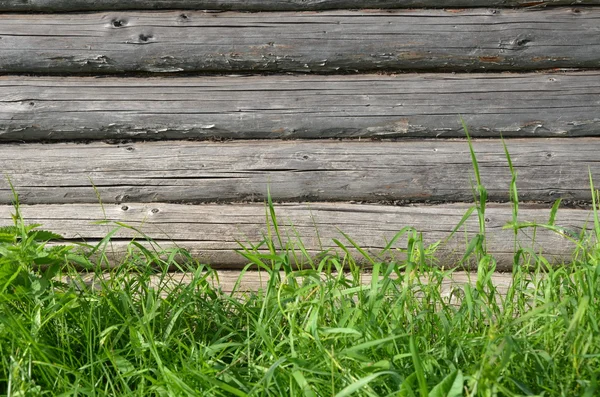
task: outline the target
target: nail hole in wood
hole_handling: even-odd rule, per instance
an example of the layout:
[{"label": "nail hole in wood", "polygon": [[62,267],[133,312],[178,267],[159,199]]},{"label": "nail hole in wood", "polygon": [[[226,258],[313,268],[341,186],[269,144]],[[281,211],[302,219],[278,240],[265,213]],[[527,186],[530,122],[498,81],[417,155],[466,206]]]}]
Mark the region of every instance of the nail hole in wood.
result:
[{"label": "nail hole in wood", "polygon": [[130,208],[129,207],[125,205],[121,207],[121,210],[126,211]]},{"label": "nail hole in wood", "polygon": [[154,208],[150,211],[153,213],[158,213],[159,211],[159,209],[155,208]]}]

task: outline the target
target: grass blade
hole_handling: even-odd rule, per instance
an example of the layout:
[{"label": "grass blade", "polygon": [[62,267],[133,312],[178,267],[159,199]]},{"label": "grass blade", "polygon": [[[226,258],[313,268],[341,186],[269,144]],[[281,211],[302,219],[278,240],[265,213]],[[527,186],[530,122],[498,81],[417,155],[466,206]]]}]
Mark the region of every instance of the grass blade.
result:
[{"label": "grass blade", "polygon": [[424,372],[420,356],[415,343],[414,337],[411,335],[409,342],[409,346],[417,379],[418,380],[419,390],[421,397],[428,397],[429,394]]},{"label": "grass blade", "polygon": [[334,396],[337,397],[345,397],[349,396],[363,388],[367,386],[371,382],[375,379],[383,375],[397,375],[391,371],[382,371],[364,377],[359,379],[346,387]]}]

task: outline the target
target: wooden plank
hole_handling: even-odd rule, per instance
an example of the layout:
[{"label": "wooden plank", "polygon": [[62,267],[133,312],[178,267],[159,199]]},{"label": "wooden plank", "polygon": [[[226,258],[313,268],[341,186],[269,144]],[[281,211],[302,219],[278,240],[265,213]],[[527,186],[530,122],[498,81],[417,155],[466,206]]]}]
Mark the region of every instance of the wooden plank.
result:
[{"label": "wooden plank", "polygon": [[[266,289],[270,278],[269,273],[264,271],[217,270],[205,279],[215,288],[219,288],[226,294],[234,293],[234,297]],[[453,297],[452,293],[468,284],[474,287],[477,279],[477,272],[455,271],[442,281],[440,294],[444,297]],[[183,284],[188,284],[193,280],[194,274],[185,272],[173,272],[166,277],[160,276],[151,276],[150,284],[156,288],[160,288],[163,293]],[[512,273],[493,273],[490,278],[500,294],[505,295],[512,282]],[[95,275],[87,274],[82,274],[82,280],[89,286],[98,288],[99,279]],[[365,272],[360,274],[360,282],[364,285],[370,285],[372,278],[372,273]],[[390,274],[390,279],[398,280],[397,273]],[[280,272],[280,279],[285,281],[286,277],[284,272]],[[105,273],[102,278],[109,279],[112,275]],[[347,279],[352,280],[352,274],[345,274]],[[431,280],[420,279],[425,284]],[[333,276],[340,276],[334,272]]]},{"label": "wooden plank", "polygon": [[[98,205],[91,204],[22,206],[22,213],[28,223],[37,223],[72,240],[86,240],[93,243],[104,237],[115,225],[92,223],[98,220],[120,221],[137,228],[155,240],[163,248],[177,246],[185,248],[201,261],[217,268],[241,268],[250,261],[233,251],[243,245],[258,244],[267,234],[267,221],[265,205],[255,204],[233,205],[188,205],[157,203],[153,204],[128,203],[124,205]],[[340,231],[344,231],[358,244],[376,258],[388,242],[405,226],[412,226],[422,233],[426,245],[446,239],[465,214],[469,206],[465,204],[448,204],[432,206],[399,207],[334,203],[280,204],[276,208],[278,222],[284,246],[293,247],[300,258],[299,240],[310,255],[317,257],[326,249],[340,251],[332,239],[337,239],[351,247]],[[485,217],[488,250],[497,257],[499,270],[509,270],[514,256],[514,236],[512,231],[502,228],[513,217],[510,205],[489,204]],[[519,243],[524,247],[531,247],[537,252],[541,252],[553,264],[569,260],[576,245],[561,235],[538,228],[536,232],[530,229],[519,232]],[[479,229],[476,217],[473,213],[455,237],[438,247],[436,255],[440,266],[455,266],[464,254],[467,242]],[[584,225],[592,226],[589,210],[561,209],[555,223],[578,233]],[[106,252],[115,264],[127,253],[127,241],[139,235],[130,229],[122,229],[113,235],[114,241],[106,247]],[[521,221],[548,222],[549,209],[521,205],[519,215]],[[406,235],[396,242],[393,250],[384,258],[403,258],[403,254],[394,248],[406,247]],[[12,207],[0,206],[0,224],[10,224]],[[299,257],[296,262],[302,264]]]},{"label": "wooden plank", "polygon": [[465,137],[458,115],[466,121],[473,136],[486,137],[525,137],[599,135],[600,71],[568,73],[495,74],[422,74],[339,76],[279,76],[162,78],[0,77],[0,141],[13,141],[129,138],[144,139],[189,139],[231,138],[242,139],[275,138],[330,138]]},{"label": "wooden plank", "polygon": [[271,13],[265,14],[226,12],[222,13],[184,12],[111,12],[80,14],[0,14],[0,69],[4,73],[54,73],[65,74],[88,73],[99,74],[144,72],[161,73],[188,72],[272,72],[331,73],[360,71],[431,70],[461,71],[522,70],[565,68],[597,68],[600,64],[600,36],[597,31],[600,8],[583,7],[579,8],[551,8],[526,12],[512,9],[342,11]]},{"label": "wooden plank", "polygon": [[366,8],[424,8],[481,7],[538,7],[576,4],[581,5],[595,5],[600,4],[599,0],[539,0],[535,1],[527,0],[395,0],[149,0],[48,0],[1,0],[0,5],[0,12],[13,11],[58,12],[147,9],[156,10],[162,9],[225,10],[263,11],[320,10],[351,8],[349,9]]},{"label": "wooden plank", "polygon": [[[205,142],[173,141],[131,143],[114,145],[98,142],[87,144],[62,143],[56,144],[6,144],[1,146],[0,168],[12,181],[23,203],[33,204],[54,203],[97,203],[99,194],[104,203],[139,202],[174,202],[183,203],[265,201],[268,187],[274,200],[282,201],[472,201],[472,181],[474,177],[467,141],[461,140],[423,140],[390,142],[326,141],[264,141]],[[517,172],[520,199],[550,202],[560,198],[578,201],[591,201],[588,168],[596,179],[600,179],[600,138],[555,139],[522,139],[508,140],[507,145]],[[511,176],[501,140],[476,140],[474,144],[482,179],[487,188],[490,200],[508,201]],[[13,196],[6,180],[0,180],[0,203],[9,204]]]}]

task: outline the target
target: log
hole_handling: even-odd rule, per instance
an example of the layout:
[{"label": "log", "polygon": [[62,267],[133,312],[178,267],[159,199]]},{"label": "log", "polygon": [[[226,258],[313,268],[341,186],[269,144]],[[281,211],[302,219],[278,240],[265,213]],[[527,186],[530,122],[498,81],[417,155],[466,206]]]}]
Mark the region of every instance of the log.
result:
[{"label": "log", "polygon": [[582,5],[595,5],[600,4],[598,0],[481,0],[336,0],[125,0],[26,0],[0,0],[0,12],[54,12],[99,11],[145,9],[158,10],[162,9],[227,10],[254,11],[274,11],[313,10],[373,8],[411,8],[494,7],[540,7],[577,4]]},{"label": "log", "polygon": [[[68,242],[85,241],[95,244],[117,226],[110,221],[119,221],[136,228],[154,240],[163,249],[177,247],[188,249],[199,260],[216,268],[240,268],[251,262],[234,250],[259,244],[268,235],[267,224],[271,223],[264,205],[256,204],[228,205],[199,205],[126,203],[119,205],[79,204],[64,205],[22,205],[21,210],[26,222],[43,224],[43,230],[51,230],[64,236]],[[309,262],[300,251],[300,241],[308,254],[314,259],[322,258],[324,250],[332,250],[344,255],[332,239],[339,239],[360,261],[360,256],[341,232],[345,232],[375,260],[402,260],[404,254],[397,249],[406,248],[406,235],[397,240],[391,251],[382,255],[382,250],[403,227],[411,226],[422,232],[425,246],[448,238],[450,233],[459,223],[469,207],[465,204],[401,207],[336,203],[313,203],[309,204],[284,204],[275,206],[283,248],[273,234],[272,239],[279,253],[287,252],[296,264],[306,266]],[[512,219],[511,205],[489,204],[485,216],[485,222],[488,251],[497,257],[499,270],[511,270],[514,253],[514,234],[512,229],[504,229],[505,224]],[[538,227],[537,231],[526,229],[520,231],[517,242],[523,247],[531,248],[552,263],[561,263],[570,259],[576,245],[561,235]],[[438,266],[455,267],[463,257],[468,242],[480,230],[474,212],[455,236],[438,247],[435,254]],[[143,242],[144,238],[132,229],[122,228],[113,235],[113,241],[102,248],[115,266],[126,255],[128,243],[134,238]],[[555,223],[578,234],[585,226],[593,225],[589,210],[573,209],[560,209]],[[551,212],[546,208],[521,205],[519,209],[519,220],[546,223]],[[4,205],[0,209],[0,225],[12,224],[13,207]],[[108,220],[109,224],[96,224],[97,220]],[[264,243],[258,251],[265,252]]]},{"label": "log", "polygon": [[[9,144],[1,146],[0,169],[11,179],[22,202],[27,204],[98,203],[98,193],[103,203],[139,202],[172,202],[183,203],[265,201],[269,187],[273,200],[281,201],[473,201],[472,184],[474,177],[467,141],[446,141],[420,140],[392,142],[280,141],[191,142],[181,141],[143,142],[113,145],[99,142],[88,144]],[[559,198],[591,202],[588,171],[598,180],[600,176],[600,138],[581,138],[577,139],[520,139],[506,141],[518,178],[517,183],[521,200],[553,201]],[[482,180],[492,201],[508,201],[511,176],[502,144],[499,140],[478,140],[474,144]],[[0,180],[0,203],[11,203],[12,194],[6,181]]]},{"label": "log", "polygon": [[[216,270],[205,279],[213,288],[217,288],[227,294],[231,294],[235,297],[242,297],[247,294],[267,289],[270,277],[269,272],[262,269],[258,271]],[[477,277],[477,272],[455,271],[441,281],[440,292],[442,296],[452,299],[456,296],[456,289],[462,289],[468,284],[475,288]],[[182,285],[188,285],[194,280],[195,274],[191,272],[173,272],[165,276],[161,274],[156,276],[151,276],[149,282],[151,286],[158,289],[163,294],[170,292]],[[500,294],[505,296],[512,283],[513,277],[511,273],[494,273],[490,275],[492,282]],[[88,286],[94,288],[100,288],[101,279],[94,274],[86,273],[81,275],[81,280],[75,280],[66,277],[61,281],[66,282],[73,281],[78,285],[82,281]],[[360,284],[367,286],[371,283],[373,273],[365,272],[360,274]],[[437,285],[438,280],[426,279],[422,277],[418,280],[425,284],[430,284],[432,280]],[[102,274],[102,279],[108,280],[115,275],[107,272]],[[279,272],[280,280],[286,281],[286,272]],[[388,277],[393,280],[398,280],[398,275],[393,273]],[[353,280],[353,275],[349,273],[345,274],[346,280]],[[296,273],[297,281],[303,280],[303,275]],[[333,277],[339,277],[339,273],[332,272]],[[378,278],[383,281],[383,275]],[[135,279],[135,274],[131,276]]]},{"label": "log", "polygon": [[392,76],[369,75],[353,76],[261,76],[166,78],[0,77],[0,141],[123,139],[190,139],[336,138],[465,137],[458,115],[468,123],[472,137],[525,137],[588,136],[600,134],[600,116],[597,111],[600,92],[600,71],[588,72],[512,74],[404,74]]},{"label": "log", "polygon": [[109,12],[81,14],[0,14],[0,70],[5,73],[82,74],[212,72],[280,72],[325,73],[412,70],[459,71],[530,70],[564,68],[597,68],[600,64],[600,38],[597,21],[600,16],[600,8],[583,7],[579,8],[553,8],[531,11],[507,9],[344,11],[270,13],[266,14],[227,12],[221,13],[187,12]]},{"label": "log", "polygon": [[[144,142],[114,145],[99,142],[88,144],[51,144],[3,145],[0,166],[6,176],[10,177],[24,204],[98,203],[98,195],[104,203],[139,202],[175,202],[182,203],[264,201],[269,188],[274,201],[287,201],[467,201],[473,201],[472,185],[474,176],[467,142],[463,141],[425,141],[377,142],[292,141],[200,142]],[[578,201],[591,201],[588,168],[596,179],[600,178],[599,158],[600,138],[583,138],[566,141],[562,139],[524,139],[507,141],[507,145],[518,176],[520,200],[554,201],[559,198]],[[491,201],[508,201],[511,176],[502,144],[499,140],[475,141],[474,148],[479,160],[479,170]],[[11,203],[12,194],[6,181],[0,181],[0,203]]]}]

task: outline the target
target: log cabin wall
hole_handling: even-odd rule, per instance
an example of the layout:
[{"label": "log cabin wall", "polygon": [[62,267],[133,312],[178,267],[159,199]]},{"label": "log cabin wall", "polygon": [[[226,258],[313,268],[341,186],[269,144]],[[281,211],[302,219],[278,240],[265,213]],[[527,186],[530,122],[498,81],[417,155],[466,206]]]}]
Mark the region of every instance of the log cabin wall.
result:
[{"label": "log cabin wall", "polygon": [[[162,245],[178,244],[215,267],[240,268],[248,261],[234,252],[238,241],[258,243],[266,226],[264,202],[269,186],[282,226],[294,240],[300,235],[308,253],[317,253],[341,236],[338,227],[376,255],[403,226],[415,226],[431,242],[446,238],[472,203],[472,165],[460,118],[470,127],[483,181],[493,202],[487,212],[488,247],[505,270],[512,263],[513,231],[502,228],[512,215],[509,199],[510,174],[500,138],[505,137],[517,173],[523,220],[545,221],[552,201],[562,197],[571,208],[559,210],[558,223],[578,231],[589,221],[589,175],[600,178],[600,0],[99,0],[0,0],[0,167],[17,189],[25,218],[74,240],[98,241],[106,234],[106,226],[92,223],[104,218],[138,226]],[[574,247],[560,236],[539,231],[535,247],[557,262],[568,259]],[[440,265],[452,266],[465,247],[465,234],[440,247]],[[6,180],[0,181],[0,221],[10,223],[11,191]],[[128,230],[114,236],[113,245],[118,253],[132,237]],[[465,224],[466,234],[478,232],[475,215]],[[531,236],[525,233],[519,238],[529,246]],[[105,207],[98,204],[97,190]]]}]

